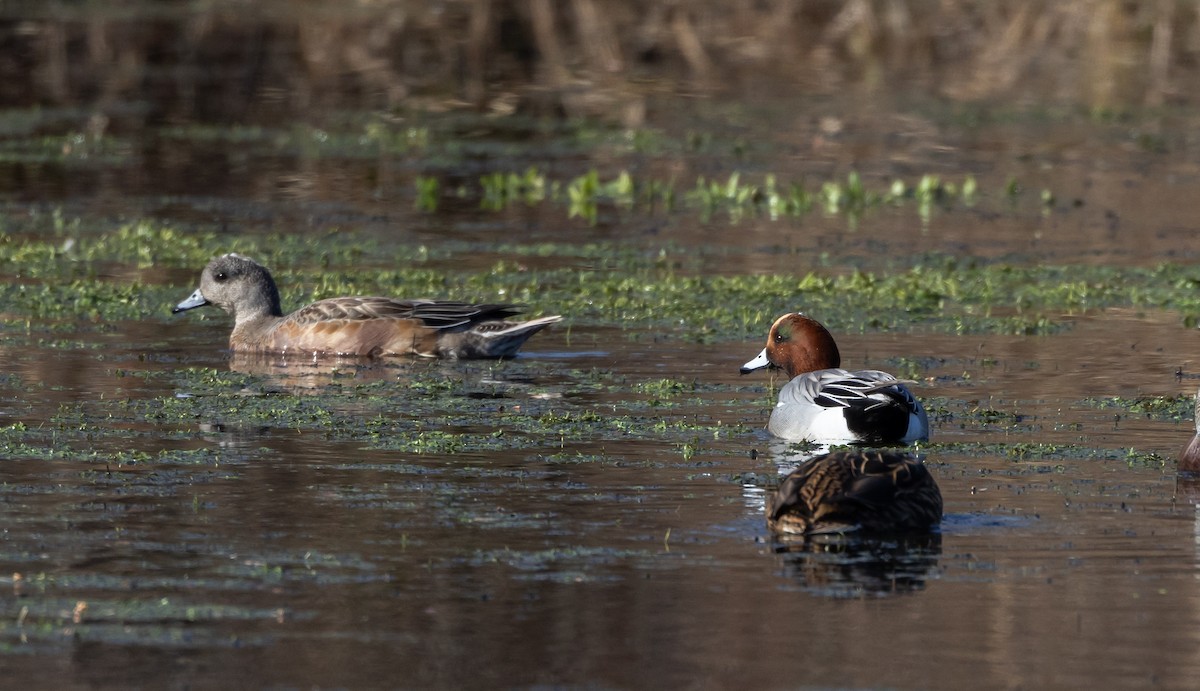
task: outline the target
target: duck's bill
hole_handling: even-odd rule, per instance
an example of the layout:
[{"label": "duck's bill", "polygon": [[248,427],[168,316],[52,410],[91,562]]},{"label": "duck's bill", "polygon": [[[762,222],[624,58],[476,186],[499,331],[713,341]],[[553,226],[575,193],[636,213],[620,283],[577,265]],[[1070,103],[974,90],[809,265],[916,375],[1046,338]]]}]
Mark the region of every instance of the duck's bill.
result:
[{"label": "duck's bill", "polygon": [[172,312],[176,313],[204,306],[210,304],[198,288],[193,294],[186,299],[175,306]]},{"label": "duck's bill", "polygon": [[769,367],[771,363],[768,357],[765,347],[757,356],[743,365],[740,369],[740,373],[744,375],[763,368]]}]

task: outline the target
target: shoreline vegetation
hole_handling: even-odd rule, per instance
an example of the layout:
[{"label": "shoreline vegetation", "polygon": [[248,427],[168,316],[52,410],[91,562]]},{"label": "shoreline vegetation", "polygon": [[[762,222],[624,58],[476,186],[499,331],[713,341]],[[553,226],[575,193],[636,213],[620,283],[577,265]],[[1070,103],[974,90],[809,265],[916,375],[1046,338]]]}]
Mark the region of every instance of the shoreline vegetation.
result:
[{"label": "shoreline vegetation", "polygon": [[0,88],[0,102],[12,107],[126,103],[148,93],[168,110],[154,114],[168,120],[180,113],[255,121],[278,112],[327,107],[473,109],[500,114],[519,112],[600,118],[636,127],[646,119],[647,99],[657,93],[824,93],[853,87],[868,92],[904,80],[953,100],[1050,98],[1099,110],[1177,105],[1196,101],[1192,89],[1200,63],[1200,5],[1173,0],[1139,3],[1099,0],[1069,3],[1011,0],[801,2],[726,3],[715,0],[664,2],[579,0],[471,1],[361,0],[349,3],[221,0],[199,3],[27,1],[0,7],[0,22],[10,23]]}]

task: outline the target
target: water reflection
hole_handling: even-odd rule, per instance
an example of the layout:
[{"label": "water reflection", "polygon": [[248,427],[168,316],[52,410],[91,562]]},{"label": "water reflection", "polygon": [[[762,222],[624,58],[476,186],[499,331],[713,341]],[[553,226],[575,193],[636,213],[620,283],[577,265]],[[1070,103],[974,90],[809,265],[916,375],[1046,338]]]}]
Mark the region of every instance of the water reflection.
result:
[{"label": "water reflection", "polygon": [[216,422],[211,423],[199,423],[199,429],[203,440],[229,450],[246,450],[256,448],[261,445],[263,437],[269,432],[270,428],[266,426],[239,426]]},{"label": "water reflection", "polygon": [[[377,359],[353,357],[320,357],[292,356],[273,353],[234,353],[230,355],[229,368],[232,372],[264,378],[266,390],[303,395],[335,393],[341,388],[393,383],[400,389],[419,389],[424,386],[443,388],[449,386],[470,398],[507,398],[534,388],[542,389],[559,379],[543,365],[527,364],[519,359],[470,363],[414,357],[393,357]],[[541,399],[562,397],[560,393],[553,391],[539,391],[528,395]]]},{"label": "water reflection", "polygon": [[818,595],[835,598],[858,598],[870,596],[885,596],[924,590],[926,581],[937,567],[942,550],[940,533],[881,538],[876,537],[839,536],[832,538],[773,538],[772,546],[780,561],[783,575],[794,581],[804,590]]},{"label": "water reflection", "polygon": [[411,372],[421,362],[416,360],[398,359],[377,360],[348,357],[330,357],[320,358],[289,356],[276,353],[232,353],[229,365],[230,370],[238,373],[268,378],[276,387],[294,393],[312,393],[327,389],[331,386],[348,383],[367,384],[383,381],[393,381]]},{"label": "water reflection", "polygon": [[827,453],[831,450],[831,445],[808,442],[796,442],[773,438],[769,442],[767,448],[769,455],[781,476],[785,476],[817,456]]},{"label": "water reflection", "polygon": [[[766,441],[766,453],[778,472],[778,476],[765,478],[758,475],[747,477],[743,485],[743,501],[748,509],[759,514],[765,512],[765,500],[767,492],[774,492],[781,479],[804,463],[819,455],[829,452],[831,447],[804,441],[798,442],[781,440],[773,437]],[[758,453],[755,449],[750,456],[755,459],[758,457]]]},{"label": "water reflection", "polygon": [[[1194,559],[1196,567],[1200,570],[1200,476],[1193,472],[1184,470],[1181,459],[1181,465],[1176,477],[1175,488],[1175,495],[1178,500],[1184,502],[1186,506],[1190,506],[1194,514],[1193,521],[1193,540],[1195,544],[1195,555]],[[1197,438],[1193,438],[1186,451],[1191,451],[1193,447],[1197,445]]]}]

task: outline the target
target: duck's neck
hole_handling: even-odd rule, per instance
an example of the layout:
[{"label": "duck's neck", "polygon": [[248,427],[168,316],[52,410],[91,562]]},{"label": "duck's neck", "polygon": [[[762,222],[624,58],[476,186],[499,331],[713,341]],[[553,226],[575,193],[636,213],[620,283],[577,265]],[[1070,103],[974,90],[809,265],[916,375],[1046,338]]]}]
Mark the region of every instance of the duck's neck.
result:
[{"label": "duck's neck", "polygon": [[236,326],[257,322],[264,319],[276,319],[283,316],[281,309],[278,291],[270,280],[266,279],[260,289],[249,292],[241,301],[231,305],[221,305],[233,314]]},{"label": "duck's neck", "polygon": [[282,317],[277,306],[273,309],[266,306],[259,307],[252,306],[248,309],[240,309],[234,314],[235,328],[243,328],[248,325],[254,325],[264,321],[272,321],[277,320]]},{"label": "duck's neck", "polygon": [[262,313],[248,317],[244,317],[239,314],[232,331],[230,338],[231,349],[236,351],[245,349],[256,350],[267,349],[274,328],[282,319],[281,317]]},{"label": "duck's neck", "polygon": [[831,341],[826,344],[818,344],[795,351],[785,363],[781,363],[787,374],[789,379],[805,373],[820,370],[840,367],[840,354],[835,344]]}]

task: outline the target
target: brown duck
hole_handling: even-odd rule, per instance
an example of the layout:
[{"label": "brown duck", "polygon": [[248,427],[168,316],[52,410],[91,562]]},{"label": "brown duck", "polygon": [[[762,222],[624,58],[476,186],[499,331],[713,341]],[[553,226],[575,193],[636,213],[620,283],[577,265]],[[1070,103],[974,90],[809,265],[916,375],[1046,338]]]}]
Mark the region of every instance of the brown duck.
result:
[{"label": "brown duck", "polygon": [[339,297],[318,301],[285,316],[281,310],[278,288],[267,268],[248,258],[230,253],[212,260],[203,270],[198,290],[174,308],[174,313],[212,304],[231,314],[235,320],[229,347],[236,352],[265,352],[369,356],[408,355],[451,358],[500,358],[513,356],[530,336],[562,318],[550,316],[520,322],[507,320],[522,310],[514,305],[424,300],[406,300],[383,297]]},{"label": "brown duck", "polygon": [[907,454],[884,450],[834,452],[813,458],[789,474],[775,493],[768,498],[766,507],[768,526],[777,533],[802,534],[845,533],[854,531],[875,532],[906,532],[929,531],[941,521],[943,507],[942,496],[934,478],[923,463]]}]

